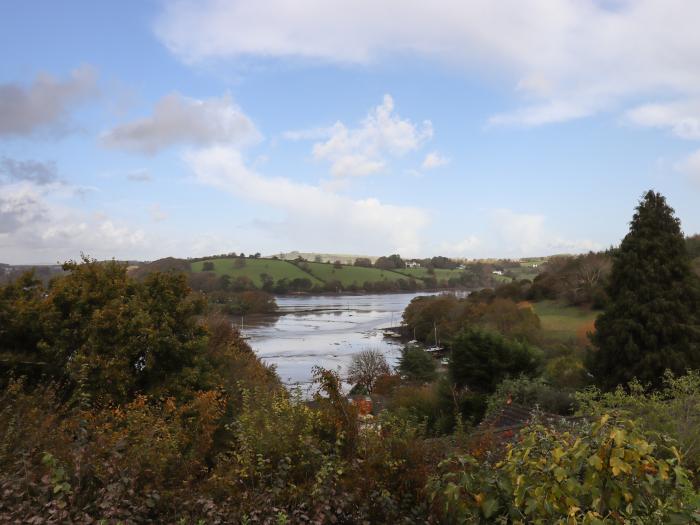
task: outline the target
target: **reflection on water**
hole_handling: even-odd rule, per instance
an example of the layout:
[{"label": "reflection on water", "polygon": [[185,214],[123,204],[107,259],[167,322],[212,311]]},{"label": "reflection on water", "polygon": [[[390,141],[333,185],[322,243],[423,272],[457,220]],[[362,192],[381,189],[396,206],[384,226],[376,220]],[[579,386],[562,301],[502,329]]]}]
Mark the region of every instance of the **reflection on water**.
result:
[{"label": "reflection on water", "polygon": [[400,354],[400,345],[384,337],[382,329],[400,324],[402,312],[408,304],[418,293],[399,294],[277,297],[277,302],[282,315],[258,319],[244,326],[243,332],[254,350],[265,362],[274,364],[281,379],[288,385],[307,385],[310,380],[312,367],[316,365],[326,368],[337,370],[344,376],[346,367],[353,354],[368,348],[377,348],[385,354],[389,363],[394,365]]}]

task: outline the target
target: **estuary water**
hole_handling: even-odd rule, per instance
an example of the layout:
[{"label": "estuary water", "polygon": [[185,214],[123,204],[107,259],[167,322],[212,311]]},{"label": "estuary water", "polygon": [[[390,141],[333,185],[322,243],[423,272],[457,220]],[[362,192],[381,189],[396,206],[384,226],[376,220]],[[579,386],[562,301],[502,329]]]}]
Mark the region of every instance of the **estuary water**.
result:
[{"label": "estuary water", "polygon": [[353,354],[365,349],[374,348],[383,352],[391,365],[395,365],[400,354],[401,344],[384,336],[384,329],[400,324],[403,311],[414,297],[430,293],[401,293],[397,294],[307,296],[285,296],[276,298],[280,315],[244,320],[242,332],[255,352],[267,363],[274,364],[281,379],[288,386],[298,385],[304,390],[310,384],[312,367],[317,365],[329,369],[337,370],[343,377]]}]

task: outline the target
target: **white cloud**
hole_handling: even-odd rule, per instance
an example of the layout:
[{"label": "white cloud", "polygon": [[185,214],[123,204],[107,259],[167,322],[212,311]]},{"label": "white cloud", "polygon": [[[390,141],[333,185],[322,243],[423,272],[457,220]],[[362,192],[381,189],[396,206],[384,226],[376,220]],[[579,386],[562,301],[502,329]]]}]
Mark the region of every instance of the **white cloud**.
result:
[{"label": "white cloud", "polygon": [[440,253],[447,256],[458,257],[474,257],[477,250],[481,248],[484,242],[478,237],[474,235],[471,235],[463,239],[454,243],[445,242],[440,245]]},{"label": "white cloud", "polygon": [[65,188],[56,189],[46,185],[23,182],[1,186],[0,198],[0,250],[2,262],[23,263],[55,262],[78,257],[81,252],[100,258],[110,258],[120,254],[128,256],[136,251],[143,251],[152,245],[142,230],[130,228],[104,216],[87,214],[57,202],[56,196],[64,192]]},{"label": "white cloud", "polygon": [[54,162],[44,162],[32,160],[18,160],[7,157],[0,157],[0,182],[6,182],[29,181],[38,184],[49,184],[57,182],[58,178],[56,166]]},{"label": "white cloud", "polygon": [[421,167],[425,170],[435,169],[436,168],[448,164],[451,160],[441,155],[437,152],[431,152],[426,155]]},{"label": "white cloud", "polygon": [[20,186],[14,191],[9,191],[5,187],[0,198],[0,234],[8,234],[16,231],[28,225],[45,219],[47,210],[35,193],[31,191],[25,186]]},{"label": "white cloud", "polygon": [[44,73],[38,75],[30,86],[23,86],[19,84],[0,84],[0,136],[29,135],[41,130],[49,130],[55,133],[66,132],[65,122],[67,113],[73,108],[96,95],[96,73],[91,67],[85,66],[72,71],[69,79],[62,81]]},{"label": "white cloud", "polygon": [[[667,130],[680,139],[695,141],[700,140],[700,98],[684,100],[677,100],[672,102],[645,104],[628,111],[625,116],[626,121],[632,124],[640,126]],[[672,165],[675,170],[685,174],[690,182],[700,187],[700,150],[696,150]]]},{"label": "white cloud", "polygon": [[[373,109],[361,123],[358,128],[348,128],[345,124],[338,122],[328,130],[328,140],[314,144],[313,149],[314,159],[331,161],[331,174],[336,177],[357,176],[366,176],[380,171],[385,167],[385,155],[399,157],[417,149],[434,134],[431,121],[424,121],[420,127],[394,113],[394,101],[390,95],[385,95],[382,104]],[[295,136],[301,136],[298,131]]]},{"label": "white cloud", "polygon": [[156,25],[156,33],[171,51],[187,62],[240,57],[367,64],[398,55],[419,56],[463,69],[496,72],[495,78],[505,78],[522,99],[525,106],[494,117],[490,123],[536,125],[578,118],[663,92],[695,97],[700,89],[700,33],[696,28],[700,13],[700,3],[693,0],[600,1],[596,0],[507,0],[496,2],[489,0],[437,0],[430,2],[343,0],[330,3],[325,0],[259,0],[255,2],[240,0],[183,0],[167,3]]},{"label": "white cloud", "polygon": [[656,103],[641,105],[626,112],[626,121],[636,125],[670,130],[677,137],[688,140],[700,140],[700,100],[695,99],[691,100],[685,100],[668,103]]},{"label": "white cloud", "polygon": [[675,164],[675,168],[679,171],[687,175],[691,182],[692,182],[700,187],[700,150],[696,150],[684,159]]},{"label": "white cloud", "polygon": [[541,214],[518,213],[507,209],[496,209],[490,215],[491,240],[490,253],[503,253],[514,257],[526,256],[549,255],[560,253],[578,253],[601,249],[600,245],[587,239],[577,240],[566,239],[552,231],[546,226],[546,217]]},{"label": "white cloud", "polygon": [[284,213],[284,221],[277,223],[257,223],[281,239],[290,240],[298,246],[322,246],[326,249],[344,252],[367,253],[384,253],[395,251],[408,255],[418,254],[421,246],[420,233],[429,220],[424,211],[416,208],[384,204],[373,198],[354,200],[317,186],[298,183],[282,177],[267,177],[253,171],[247,167],[238,151],[221,147],[213,147],[186,154],[185,159],[200,182],[229,192],[238,197],[268,206]]},{"label": "white cloud", "polygon": [[499,209],[492,212],[491,219],[500,242],[505,246],[514,247],[518,253],[534,253],[546,243],[544,227],[545,219],[544,215],[538,214],[521,214],[505,209]]},{"label": "white cloud", "polygon": [[152,116],[115,127],[102,135],[102,142],[106,147],[128,150],[148,154],[154,154],[161,150],[171,146],[185,144],[203,146],[214,144],[226,144],[239,146],[253,143],[260,139],[260,135],[253,123],[231,99],[228,95],[222,97],[203,100],[188,98],[176,93],[167,95],[156,103]]},{"label": "white cloud", "polygon": [[514,111],[494,115],[488,119],[489,126],[536,126],[557,123],[588,116],[596,112],[597,109],[602,109],[603,105],[599,107],[584,100],[553,100],[543,104],[525,107]]}]

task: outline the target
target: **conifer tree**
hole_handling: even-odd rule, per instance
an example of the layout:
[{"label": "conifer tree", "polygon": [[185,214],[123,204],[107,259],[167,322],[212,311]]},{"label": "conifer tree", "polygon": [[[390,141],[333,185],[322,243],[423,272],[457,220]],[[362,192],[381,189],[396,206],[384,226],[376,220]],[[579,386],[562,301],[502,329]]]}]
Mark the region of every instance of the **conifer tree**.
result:
[{"label": "conifer tree", "polygon": [[610,299],[605,311],[596,322],[596,333],[591,337],[596,349],[589,355],[589,367],[599,385],[609,389],[635,378],[659,386],[665,369],[681,374],[688,368],[700,368],[700,282],[692,270],[679,220],[662,195],[650,190],[645,195],[637,207],[627,234],[618,249],[613,251],[613,265],[607,291]]}]

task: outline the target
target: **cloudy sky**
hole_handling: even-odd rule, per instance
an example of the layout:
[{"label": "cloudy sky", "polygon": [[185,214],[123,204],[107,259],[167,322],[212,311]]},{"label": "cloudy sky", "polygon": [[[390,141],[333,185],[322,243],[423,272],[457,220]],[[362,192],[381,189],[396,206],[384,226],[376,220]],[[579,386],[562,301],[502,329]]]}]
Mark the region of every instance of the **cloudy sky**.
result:
[{"label": "cloudy sky", "polygon": [[100,258],[152,259],[169,255],[184,257],[234,251],[273,253],[292,250],[366,254],[443,255],[467,257],[542,255],[605,248],[623,237],[635,203],[645,189],[654,188],[666,195],[689,233],[700,232],[700,2],[673,0],[470,0],[330,0],[70,1],[60,2],[24,0],[0,3],[0,263],[52,263],[85,254]]}]

